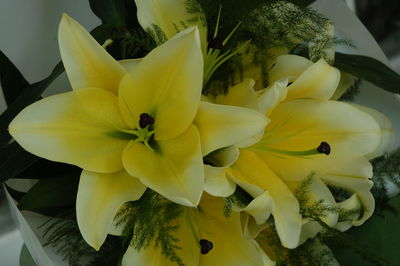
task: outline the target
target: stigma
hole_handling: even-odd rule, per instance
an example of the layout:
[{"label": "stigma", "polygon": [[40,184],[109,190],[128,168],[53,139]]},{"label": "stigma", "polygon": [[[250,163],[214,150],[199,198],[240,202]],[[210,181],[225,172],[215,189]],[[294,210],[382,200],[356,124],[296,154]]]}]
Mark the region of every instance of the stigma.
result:
[{"label": "stigma", "polygon": [[146,113],[142,113],[140,116],[139,123],[140,128],[146,128],[148,126],[153,125],[155,121],[153,117]]},{"label": "stigma", "polygon": [[204,255],[209,253],[213,248],[213,243],[210,241],[206,239],[202,239],[198,242],[200,242],[201,250],[201,254],[203,254]]},{"label": "stigma", "polygon": [[321,153],[328,155],[331,153],[331,149],[330,145],[326,142],[321,142],[321,143],[317,149],[318,152]]}]

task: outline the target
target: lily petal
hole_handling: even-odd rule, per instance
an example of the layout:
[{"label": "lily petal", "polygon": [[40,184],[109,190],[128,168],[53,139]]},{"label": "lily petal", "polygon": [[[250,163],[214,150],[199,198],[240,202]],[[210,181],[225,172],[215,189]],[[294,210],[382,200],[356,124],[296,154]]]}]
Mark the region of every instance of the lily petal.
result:
[{"label": "lily petal", "polygon": [[92,87],[108,90],[116,94],[118,89],[119,83],[126,71],[93,37],[80,25],[68,15],[64,14],[59,27],[58,36],[61,56],[64,66],[73,89],[78,89]]},{"label": "lily petal", "polygon": [[[321,142],[325,141],[331,146],[330,155],[320,154],[304,157],[285,156],[281,158],[270,152],[259,152],[260,156],[266,161],[273,171],[286,180],[302,180],[314,171],[317,175],[327,173],[352,174],[348,172],[339,173],[344,170],[353,172],[369,172],[370,166],[368,162],[360,158],[376,150],[381,140],[381,135],[379,126],[371,116],[346,103],[329,101],[324,102],[302,99],[283,103],[274,109],[271,115],[271,123],[266,127],[264,138],[256,146],[262,148],[271,148],[289,151],[303,151],[317,148]],[[350,162],[357,162],[359,168],[349,166]]]},{"label": "lily petal", "polygon": [[295,55],[282,55],[277,58],[275,63],[271,69],[269,73],[269,83],[271,84],[279,80],[283,79],[288,78],[289,82],[292,82],[304,72],[308,67],[312,66],[313,62],[303,57]]},{"label": "lily petal", "polygon": [[199,134],[195,126],[192,125],[186,132],[177,138],[165,141],[158,141],[153,151],[141,143],[131,141],[123,154],[123,163],[125,168],[130,174],[139,178],[144,184],[170,200],[182,205],[191,206],[197,206],[201,196],[204,185],[204,173]]},{"label": "lily petal", "polygon": [[223,215],[223,200],[219,198],[203,197],[203,198],[200,204],[200,209],[198,217],[198,222],[200,229],[200,238],[213,242],[213,249],[208,253],[201,256],[199,265],[203,266],[210,265],[233,266],[244,266],[263,265],[263,261],[265,254],[262,250],[258,248],[258,244],[250,239],[248,239],[242,228],[240,213],[232,212],[231,217],[228,218]]},{"label": "lily petal", "polygon": [[234,193],[236,186],[230,179],[227,172],[226,173],[227,168],[231,166],[237,159],[239,155],[239,149],[233,146],[228,147],[212,154],[212,158],[213,165],[204,164],[205,178],[205,183],[204,190],[208,193],[214,196],[221,197],[227,197]]},{"label": "lily petal", "polygon": [[298,246],[302,221],[299,211],[299,205],[297,200],[287,186],[269,167],[266,163],[257,156],[254,152],[242,150],[238,160],[232,167],[232,175],[241,182],[252,184],[268,191],[274,202],[272,212],[275,221],[275,225],[283,246],[290,248],[294,248]]},{"label": "lily petal", "polygon": [[277,81],[273,83],[271,87],[267,88],[266,91],[259,96],[258,100],[260,108],[260,112],[264,114],[268,117],[269,117],[274,108],[284,100],[286,99],[287,95],[287,91],[288,79],[283,79]]},{"label": "lily petal", "polygon": [[98,250],[105,240],[108,233],[109,229],[118,210],[124,202],[138,200],[147,188],[138,179],[129,175],[126,171],[122,170],[118,172],[110,174],[101,174],[84,170],[81,175],[77,197],[77,201],[76,205],[77,211],[77,219],[79,228],[85,241]]},{"label": "lily petal", "polygon": [[368,218],[372,216],[375,206],[375,201],[373,196],[370,191],[373,185],[373,182],[366,178],[348,176],[332,175],[327,176],[323,176],[321,179],[326,183],[330,185],[342,188],[349,191],[354,192],[362,203],[363,207],[363,213],[361,217],[357,220],[352,222],[353,225],[358,226],[363,224]]},{"label": "lily petal", "polygon": [[207,27],[205,17],[200,5],[196,1],[189,2],[185,0],[135,0],[137,8],[137,14],[138,20],[143,29],[153,36],[159,45],[179,32],[184,30],[192,26],[197,26],[199,29],[201,38],[206,44],[207,38]]},{"label": "lily petal", "polygon": [[395,135],[393,130],[391,121],[383,114],[374,109],[359,105],[355,104],[351,104],[354,106],[364,112],[372,116],[379,125],[381,129],[381,140],[379,145],[374,152],[373,152],[365,156],[370,160],[383,155],[395,146]]},{"label": "lily petal", "polygon": [[268,121],[266,117],[258,112],[246,108],[224,105],[218,105],[201,101],[198,112],[193,123],[198,127],[200,133],[203,155],[206,155],[215,150],[225,147],[230,146],[252,137],[262,132]]},{"label": "lily petal", "polygon": [[127,123],[132,127],[136,127],[138,122],[139,116],[143,113],[150,114],[155,120],[154,128],[156,129],[155,136],[156,140],[164,140],[174,138],[178,136],[188,129],[194,118],[200,101],[202,85],[203,61],[199,41],[198,29],[194,28],[190,28],[182,32],[177,36],[151,51],[146,57],[142,59],[138,66],[131,72],[123,78],[120,85],[119,94],[121,110]]},{"label": "lily petal", "polygon": [[288,93],[287,100],[298,98],[309,98],[325,100],[329,100],[332,96],[338,86],[340,79],[340,71],[326,63],[324,59],[320,59],[320,60],[311,66],[302,73],[288,88]]},{"label": "lily petal", "polygon": [[242,82],[230,88],[227,94],[221,94],[215,97],[214,103],[219,104],[229,105],[249,108],[258,111],[259,107],[257,101],[257,95],[254,89],[255,80],[249,78],[245,78]]},{"label": "lily petal", "polygon": [[9,127],[10,133],[18,143],[28,151],[36,155],[47,159],[76,165],[86,170],[104,173],[111,173],[122,169],[122,153],[129,141],[128,136],[119,130],[126,127],[119,110],[117,97],[108,91],[95,88],[86,88],[45,98],[25,108],[11,123]]},{"label": "lily petal", "polygon": [[138,58],[136,59],[129,59],[119,60],[118,63],[120,63],[125,70],[129,72],[133,71],[139,64],[142,60],[142,58]]}]

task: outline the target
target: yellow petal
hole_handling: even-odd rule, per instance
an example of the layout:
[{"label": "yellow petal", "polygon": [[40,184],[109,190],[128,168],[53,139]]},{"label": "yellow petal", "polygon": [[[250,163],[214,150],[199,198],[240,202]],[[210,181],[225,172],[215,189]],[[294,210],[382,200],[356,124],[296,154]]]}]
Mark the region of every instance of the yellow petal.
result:
[{"label": "yellow petal", "polygon": [[354,85],[357,79],[357,78],[351,75],[344,72],[341,72],[341,76],[340,81],[337,88],[335,92],[331,97],[330,99],[333,100],[338,100],[350,87]]},{"label": "yellow petal", "polygon": [[64,66],[73,89],[78,89],[90,87],[94,87],[108,90],[116,94],[118,89],[119,83],[126,71],[112,56],[108,54],[106,50],[81,26],[69,16],[64,14],[60,24],[58,33],[60,52]]},{"label": "yellow petal", "polygon": [[223,215],[223,200],[219,198],[203,197],[203,198],[200,204],[200,210],[198,216],[198,222],[200,229],[200,238],[213,242],[213,249],[200,257],[200,266],[216,265],[223,266],[244,266],[263,265],[263,261],[265,254],[262,250],[258,248],[258,244],[250,239],[244,234],[241,223],[240,213],[234,212],[228,218]]},{"label": "yellow petal", "polygon": [[249,108],[258,111],[259,107],[257,101],[257,96],[255,91],[253,87],[254,87],[255,81],[249,78],[245,78],[242,82],[230,88],[227,94],[221,94],[215,97],[214,103],[228,105],[243,107]]},{"label": "yellow petal", "polygon": [[326,63],[324,59],[320,59],[320,60],[305,70],[288,88],[288,93],[287,100],[299,98],[308,98],[328,100],[334,93],[339,83],[340,79],[340,71]]},{"label": "yellow petal", "polygon": [[[380,143],[381,137],[379,126],[371,116],[346,103],[329,101],[322,102],[305,100],[295,100],[283,103],[274,109],[271,115],[271,123],[266,127],[264,139],[255,146],[291,151],[303,151],[317,148],[323,140],[330,145],[331,151],[330,155],[320,154],[304,157],[283,156],[283,159],[272,153],[260,152],[260,156],[266,161],[273,171],[286,180],[302,180],[314,171],[318,174],[333,173],[357,175],[361,173],[367,173],[371,170],[368,162],[360,158],[374,151]],[[349,163],[356,163],[354,166]]]},{"label": "yellow petal", "polygon": [[201,196],[204,185],[204,172],[201,152],[199,135],[196,127],[192,126],[183,134],[174,139],[163,141],[158,141],[154,146],[154,152],[143,144],[132,141],[123,153],[123,163],[125,168],[130,174],[139,178],[144,184],[170,200],[182,205],[191,206],[197,206]]},{"label": "yellow petal", "polygon": [[268,191],[265,191],[265,192],[258,196],[254,199],[244,208],[240,211],[244,211],[253,216],[257,224],[260,225],[266,222],[270,215],[272,210],[274,209],[274,201]]},{"label": "yellow petal", "polygon": [[149,53],[138,65],[134,70],[124,77],[120,85],[119,94],[121,109],[128,124],[132,127],[136,127],[140,114],[145,113],[150,114],[155,120],[155,138],[158,140],[164,140],[177,137],[185,131],[192,122],[197,111],[198,105],[200,101],[202,85],[203,61],[201,51],[199,44],[199,38],[197,29],[192,28],[182,32],[178,36],[166,42]]},{"label": "yellow petal", "polygon": [[260,110],[260,112],[264,114],[268,117],[269,117],[274,108],[280,103],[287,98],[287,91],[288,79],[283,79],[277,81],[273,83],[271,87],[267,88],[266,91],[261,94],[258,99]]},{"label": "yellow petal", "polygon": [[282,55],[277,58],[275,63],[271,69],[269,73],[269,83],[271,84],[279,80],[283,79],[288,78],[289,82],[293,82],[298,77],[308,68],[312,66],[313,62],[303,57],[295,55]]},{"label": "yellow petal", "polygon": [[192,26],[196,26],[199,28],[201,39],[205,45],[207,41],[207,29],[205,17],[200,5],[194,1],[189,2],[185,0],[135,0],[137,8],[137,14],[138,20],[143,29],[144,29],[153,36],[158,43],[162,43],[184,29]]},{"label": "yellow petal", "polygon": [[129,59],[119,60],[118,62],[126,71],[130,72],[134,70],[139,64],[141,62],[142,58],[139,58],[135,59]]},{"label": "yellow petal", "polygon": [[136,178],[129,175],[126,171],[122,170],[118,172],[110,174],[101,174],[84,170],[81,175],[77,197],[76,208],[78,225],[83,237],[88,244],[98,250],[105,240],[109,229],[116,214],[121,205],[128,201],[134,201],[139,199],[147,188]]},{"label": "yellow petal", "polygon": [[329,175],[330,176],[325,176],[321,178],[324,182],[332,186],[336,186],[355,193],[361,202],[362,202],[363,208],[362,216],[357,220],[352,222],[353,225],[358,226],[363,224],[368,218],[372,216],[375,207],[375,203],[374,198],[370,191],[373,185],[373,182],[366,178],[355,177],[351,176]]},{"label": "yellow petal", "polygon": [[200,133],[203,155],[206,155],[212,151],[238,143],[262,132],[267,123],[267,120],[264,115],[250,109],[240,107],[224,105],[218,105],[205,102],[201,102],[199,108],[198,112],[193,123],[198,127]]},{"label": "yellow petal", "polygon": [[239,149],[233,146],[228,147],[228,148],[215,152],[215,154],[211,154],[212,165],[208,164],[204,165],[205,179],[205,183],[204,190],[208,193],[214,196],[223,197],[227,197],[234,193],[236,186],[230,179],[226,171],[226,169],[232,165],[237,159],[239,155]]},{"label": "yellow petal", "polygon": [[255,153],[242,150],[238,160],[232,167],[232,174],[239,181],[255,185],[267,191],[268,191],[274,202],[272,211],[277,231],[283,246],[290,248],[296,248],[299,242],[301,226],[301,216],[299,212],[299,205],[297,200],[284,182],[277,176],[271,170]]},{"label": "yellow petal", "polygon": [[370,160],[383,155],[395,146],[395,135],[393,130],[391,121],[382,113],[374,109],[359,105],[354,104],[352,105],[373,117],[380,127],[381,131],[381,140],[379,145],[376,150],[365,156]]},{"label": "yellow petal", "polygon": [[12,122],[9,127],[10,133],[18,143],[28,151],[36,155],[47,159],[76,165],[86,170],[105,173],[111,173],[122,169],[122,153],[129,141],[126,134],[121,133],[119,129],[126,128],[119,111],[117,97],[108,91],[94,88],[88,88],[48,97],[33,104],[24,109]]},{"label": "yellow petal", "polygon": [[337,229],[343,232],[346,231],[352,227],[352,222],[353,220],[357,220],[359,218],[362,211],[362,206],[357,194],[354,193],[351,197],[343,201],[338,203],[338,206],[349,214],[349,215],[346,216],[344,220],[338,223],[335,227]]}]

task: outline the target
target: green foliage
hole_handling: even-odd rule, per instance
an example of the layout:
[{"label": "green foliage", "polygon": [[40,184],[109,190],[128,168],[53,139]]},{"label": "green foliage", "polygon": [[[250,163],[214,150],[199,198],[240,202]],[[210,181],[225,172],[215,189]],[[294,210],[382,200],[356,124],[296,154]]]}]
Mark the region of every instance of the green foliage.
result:
[{"label": "green foliage", "polygon": [[[115,58],[119,60],[122,59],[144,57],[149,51],[155,47],[155,43],[151,37],[140,26],[137,20],[136,13],[136,7],[133,1],[125,0],[90,0],[89,2],[92,10],[102,21],[102,25],[96,28],[93,32],[95,37],[102,35],[113,41],[111,45],[107,47],[107,51]],[[103,38],[101,43],[105,41]]]},{"label": "green foliage", "polygon": [[238,186],[237,185],[235,191],[231,196],[224,198],[224,216],[226,217],[230,217],[233,209],[235,205],[236,206],[240,208],[243,208],[247,206],[253,199],[253,197],[240,187]]},{"label": "green foliage", "polygon": [[22,148],[18,143],[12,142],[4,147],[0,148],[0,184],[11,178],[15,177],[26,169],[30,167],[39,160],[39,157],[29,153]]},{"label": "green foliage", "polygon": [[23,89],[29,85],[28,81],[24,77],[14,64],[10,61],[4,53],[0,51],[0,82],[7,105],[10,105],[17,97],[21,93]]},{"label": "green foliage", "polygon": [[364,80],[368,81],[381,88],[387,91],[394,93],[400,93],[400,75],[387,66],[381,62],[373,58],[365,56],[359,55],[342,54],[337,52],[335,58],[334,66],[343,71]]},{"label": "green foliage", "polygon": [[148,188],[141,198],[136,201],[126,203],[120,210],[116,217],[117,222],[117,226],[123,226],[123,235],[127,243],[139,251],[143,249],[147,248],[151,245],[161,249],[163,255],[180,266],[183,266],[184,264],[180,257],[177,255],[176,250],[181,249],[178,245],[179,240],[173,235],[179,229],[179,222],[176,220],[184,214],[184,207],[168,200]]},{"label": "green foliage", "polygon": [[61,210],[75,206],[76,196],[78,188],[80,174],[81,170],[78,171],[66,172],[52,178],[40,179],[20,200],[17,207],[21,210],[28,210],[52,216],[59,214]]},{"label": "green foliage", "polygon": [[391,181],[394,185],[400,188],[400,147],[398,149],[392,152],[377,158],[372,161],[373,169],[373,177],[374,187],[372,188],[372,192],[376,201],[377,205],[376,211],[379,213],[383,208],[387,207],[386,203],[388,199],[386,184],[387,181]]},{"label": "green foliage", "polygon": [[[214,94],[223,92],[232,83],[238,80],[238,74],[243,70],[242,57],[249,57],[253,67],[261,70],[262,78],[265,86],[268,82],[268,73],[269,65],[276,56],[289,51],[301,44],[317,40],[321,43],[333,43],[332,36],[322,36],[320,32],[324,33],[329,21],[317,13],[310,9],[298,6],[285,1],[271,0],[267,1],[255,0],[250,1],[230,0],[219,1],[209,0],[198,0],[205,12],[209,29],[209,35],[213,33],[218,14],[219,7],[222,6],[221,18],[218,32],[221,38],[225,38],[240,21],[241,25],[224,48],[223,52],[230,50],[234,50],[242,44],[250,40],[251,42],[247,50],[224,64],[224,67],[216,71],[213,77],[213,81],[206,90],[206,93]],[[325,48],[324,44],[320,49],[316,49],[313,57],[316,59],[322,56]]]}]

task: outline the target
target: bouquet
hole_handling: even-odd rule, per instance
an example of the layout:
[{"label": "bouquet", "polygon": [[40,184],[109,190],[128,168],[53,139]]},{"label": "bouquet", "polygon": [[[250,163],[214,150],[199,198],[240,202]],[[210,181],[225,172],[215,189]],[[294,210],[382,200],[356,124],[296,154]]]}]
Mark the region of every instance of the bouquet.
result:
[{"label": "bouquet", "polygon": [[[360,54],[359,44],[332,20],[316,10],[318,6],[330,8],[344,4],[334,1],[324,1],[300,0],[167,0],[89,0],[90,6],[103,23],[90,33],[66,13],[62,16],[58,31],[58,41],[62,60],[48,77],[30,85],[3,52],[0,57],[1,85],[9,108],[0,116],[1,180],[6,190],[10,205],[30,253],[38,265],[227,265],[347,265],[351,263],[381,265],[398,262],[394,241],[399,235],[396,225],[398,218],[389,211],[399,210],[397,194],[400,178],[398,139],[388,115],[354,100],[365,91],[385,96],[395,114],[400,110],[393,93],[400,93],[400,76],[376,58]],[[43,91],[65,70],[73,90],[42,98]],[[25,192],[12,187],[12,179],[36,179],[35,183]],[[382,242],[377,249],[374,236],[391,236]],[[42,220],[39,224],[27,223],[20,209],[28,220]],[[55,261],[50,249],[58,254]],[[375,103],[379,97],[369,96]]]}]

